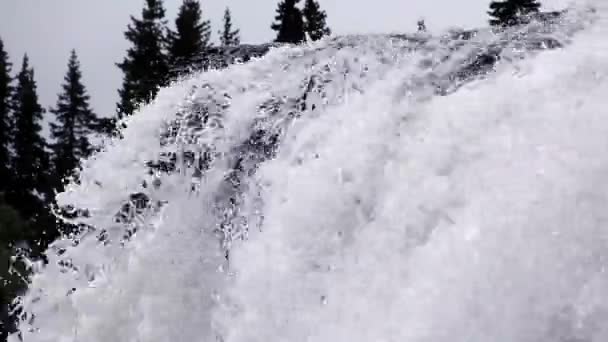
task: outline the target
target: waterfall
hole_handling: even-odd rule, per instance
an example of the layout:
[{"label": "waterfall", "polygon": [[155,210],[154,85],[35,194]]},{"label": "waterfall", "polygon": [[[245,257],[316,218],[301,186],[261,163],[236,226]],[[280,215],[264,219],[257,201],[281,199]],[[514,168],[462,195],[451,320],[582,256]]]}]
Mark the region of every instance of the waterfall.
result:
[{"label": "waterfall", "polygon": [[191,74],[162,89],[155,100],[124,121],[121,137],[108,142],[101,151],[84,162],[77,180],[56,197],[80,230],[55,242],[48,252],[49,264],[37,266],[29,291],[22,299],[21,337],[24,341],[73,342],[261,341],[538,342],[602,342],[608,340],[608,146],[608,10],[598,1],[593,10],[583,6],[506,30],[451,31],[437,34],[345,36],[300,46],[274,47],[263,57],[222,69]]}]

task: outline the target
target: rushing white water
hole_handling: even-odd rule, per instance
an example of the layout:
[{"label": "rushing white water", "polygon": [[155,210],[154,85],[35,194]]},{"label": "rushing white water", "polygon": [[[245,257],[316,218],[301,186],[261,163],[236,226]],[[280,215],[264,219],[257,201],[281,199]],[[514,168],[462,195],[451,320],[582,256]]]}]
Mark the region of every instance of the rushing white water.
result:
[{"label": "rushing white water", "polygon": [[[347,37],[296,48],[276,48],[264,58],[224,70],[194,75],[161,91],[157,99],[130,119],[122,137],[85,163],[79,182],[58,196],[59,203],[89,210],[75,221],[90,226],[75,238],[58,241],[50,252],[50,264],[33,277],[32,289],[23,300],[27,320],[20,325],[24,341],[225,341],[575,342],[608,342],[608,110],[608,12],[598,0],[594,11],[573,11],[553,25],[535,23],[497,35],[484,30],[468,40],[447,37]],[[500,62],[488,70],[474,66],[477,56],[498,47],[502,48]],[[558,42],[563,48],[539,51],[539,42]],[[161,158],[171,152],[178,152],[176,161]]]}]

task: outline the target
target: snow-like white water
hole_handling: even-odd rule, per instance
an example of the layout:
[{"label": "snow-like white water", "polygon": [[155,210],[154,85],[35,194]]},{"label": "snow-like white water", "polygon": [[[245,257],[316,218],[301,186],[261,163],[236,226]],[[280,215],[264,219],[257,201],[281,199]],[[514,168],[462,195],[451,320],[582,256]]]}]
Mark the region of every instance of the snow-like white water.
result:
[{"label": "snow-like white water", "polygon": [[[598,0],[595,13],[574,10],[560,24],[549,27],[535,24],[499,35],[483,31],[469,41],[427,37],[409,39],[381,36],[342,38],[305,47],[276,49],[260,60],[221,71],[198,74],[162,90],[156,100],[130,119],[123,137],[86,162],[78,183],[58,196],[59,202],[90,211],[77,220],[92,227],[78,237],[77,246],[69,238],[58,242],[50,253],[51,263],[37,274],[23,304],[30,320],[21,324],[24,341],[221,341],[225,342],[258,341],[557,342],[608,342],[608,150],[608,12]],[[178,157],[176,172],[150,174],[147,163],[170,151],[210,151],[208,165],[200,172]],[[506,47],[494,71],[483,77],[452,78],[469,62],[470,55],[498,44]],[[143,193],[150,202],[140,210],[122,210],[133,217],[118,223],[115,216],[133,193]],[[530,53],[521,48],[523,42],[538,41],[539,37],[551,37],[565,48]],[[175,118],[177,132],[173,138],[159,138]]]}]

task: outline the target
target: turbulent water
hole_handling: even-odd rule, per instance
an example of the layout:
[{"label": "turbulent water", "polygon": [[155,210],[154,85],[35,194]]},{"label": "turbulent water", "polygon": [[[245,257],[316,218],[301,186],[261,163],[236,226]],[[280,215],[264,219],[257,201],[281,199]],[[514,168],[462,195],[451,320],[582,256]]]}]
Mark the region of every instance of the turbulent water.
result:
[{"label": "turbulent water", "polygon": [[60,204],[70,209],[82,231],[56,243],[49,252],[50,265],[39,269],[23,302],[22,338],[26,341],[81,342],[132,341],[219,341],[538,342],[608,342],[608,72],[608,11],[598,0],[593,11],[581,6],[560,17],[495,34],[488,30],[440,35],[340,37],[298,47],[273,48],[265,57],[220,71],[200,72],[162,89],[157,99],[128,120],[121,136],[84,163],[80,179],[57,197]]}]

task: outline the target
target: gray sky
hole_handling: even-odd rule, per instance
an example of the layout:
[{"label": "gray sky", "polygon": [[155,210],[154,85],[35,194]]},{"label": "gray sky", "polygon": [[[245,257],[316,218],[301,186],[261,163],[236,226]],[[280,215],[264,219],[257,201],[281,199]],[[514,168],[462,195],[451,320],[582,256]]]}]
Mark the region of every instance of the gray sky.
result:
[{"label": "gray sky", "polygon": [[[14,64],[13,72],[19,68],[23,54],[27,52],[34,67],[42,105],[47,108],[54,105],[65,73],[70,49],[76,48],[82,65],[85,85],[88,89],[93,107],[100,116],[113,115],[117,98],[117,90],[121,84],[122,75],[114,63],[121,61],[128,46],[123,35],[131,15],[140,16],[144,0],[0,0],[0,35]],[[424,17],[430,30],[434,31],[453,26],[475,27],[485,25],[487,19],[486,12],[489,0],[319,0],[321,7],[328,12],[328,22],[335,34],[405,32],[414,30],[418,19]],[[234,24],[240,29],[243,43],[257,43],[271,41],[274,33],[269,28],[274,17],[277,0],[201,0],[205,18],[212,21],[215,41],[225,6],[232,8]],[[168,18],[172,27],[181,0],[165,0]],[[544,0],[544,9],[564,8],[570,0]]]}]

